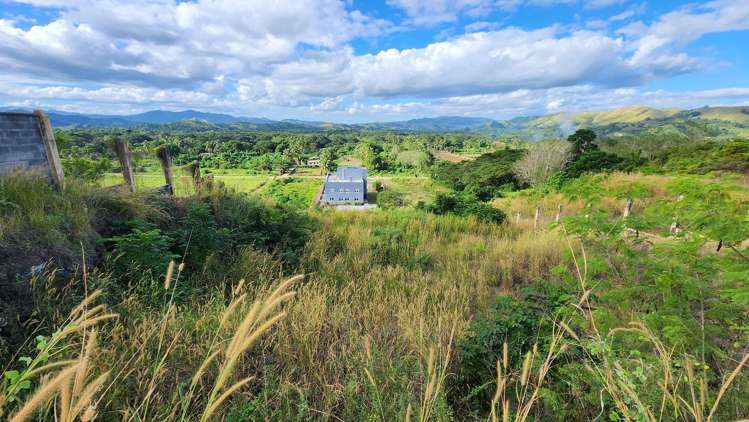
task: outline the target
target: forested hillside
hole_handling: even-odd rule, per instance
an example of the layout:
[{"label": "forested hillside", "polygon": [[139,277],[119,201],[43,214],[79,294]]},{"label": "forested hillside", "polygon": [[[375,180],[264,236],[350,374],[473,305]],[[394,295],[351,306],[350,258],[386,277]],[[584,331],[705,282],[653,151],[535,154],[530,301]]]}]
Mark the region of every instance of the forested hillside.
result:
[{"label": "forested hillside", "polygon": [[675,136],[684,139],[724,139],[749,135],[749,107],[705,107],[691,110],[661,109],[646,107],[629,107],[608,111],[560,113],[538,116],[517,117],[509,120],[494,120],[489,118],[448,116],[389,122],[376,122],[360,124],[345,124],[317,121],[291,120],[275,120],[253,117],[238,117],[226,114],[206,113],[189,110],[180,112],[152,111],[134,115],[110,116],[52,112],[51,119],[55,127],[78,128],[117,128],[172,133],[176,131],[187,132],[235,131],[276,132],[281,131],[302,133],[309,132],[373,132],[390,131],[415,133],[420,132],[448,132],[495,136],[534,141],[568,136],[578,128],[593,128],[602,136],[614,138]]}]

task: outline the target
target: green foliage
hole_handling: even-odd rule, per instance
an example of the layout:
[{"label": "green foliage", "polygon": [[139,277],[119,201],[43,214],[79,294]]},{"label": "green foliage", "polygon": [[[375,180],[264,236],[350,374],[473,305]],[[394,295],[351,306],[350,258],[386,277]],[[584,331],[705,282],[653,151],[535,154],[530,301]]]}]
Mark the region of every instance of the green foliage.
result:
[{"label": "green foliage", "polygon": [[689,178],[672,182],[668,187],[678,200],[664,201],[658,208],[658,213],[665,217],[669,215],[674,216],[686,230],[702,235],[711,240],[721,241],[727,246],[737,246],[749,238],[749,221],[747,217],[749,210],[749,202],[736,200],[726,191],[724,186],[714,183],[705,183],[696,179]]},{"label": "green foliage", "polygon": [[197,202],[192,202],[187,205],[186,214],[180,220],[178,227],[178,236],[177,241],[180,251],[184,251],[186,258],[186,262],[190,263],[193,268],[197,269],[204,264],[211,255],[220,251],[226,246],[230,235],[230,230],[227,228],[219,228],[212,213],[208,204]]},{"label": "green foliage", "polygon": [[482,199],[486,200],[499,195],[502,190],[512,190],[521,186],[516,177],[513,170],[514,163],[523,157],[525,151],[516,149],[506,149],[482,155],[476,159],[457,163],[440,162],[432,169],[432,176],[435,180],[444,184],[457,191],[468,191]]},{"label": "green foliage", "polygon": [[566,140],[572,144],[572,151],[573,161],[578,160],[583,154],[598,150],[598,146],[595,144],[596,136],[595,132],[589,129],[578,129],[574,134],[570,135]]},{"label": "green foliage", "polygon": [[300,165],[302,158],[306,151],[307,147],[306,142],[304,138],[295,136],[290,139],[289,140],[284,152],[285,157],[296,165]]},{"label": "green foliage", "polygon": [[378,144],[369,142],[365,142],[358,145],[355,150],[358,158],[362,161],[362,165],[371,171],[376,171],[385,170],[387,167],[386,160],[382,157],[383,148]]},{"label": "green foliage", "polygon": [[63,166],[64,172],[66,176],[74,177],[89,182],[95,182],[101,179],[105,173],[110,172],[112,168],[112,162],[106,158],[95,160],[85,157],[72,157],[70,158],[65,158],[61,160]]},{"label": "green foliage", "polygon": [[143,276],[155,278],[166,272],[169,261],[179,256],[169,253],[174,242],[173,238],[162,233],[160,229],[154,225],[140,220],[134,220],[130,222],[132,230],[128,233],[110,238],[109,241],[113,243],[111,255],[112,269],[122,278],[135,275],[141,275],[133,278],[139,279]]},{"label": "green foliage", "polygon": [[703,174],[713,171],[724,171],[745,172],[749,170],[749,140],[743,139],[737,139],[725,143],[713,141],[697,143],[693,142],[675,146],[660,152],[652,158],[650,162],[645,165],[646,170],[659,173],[668,172]]},{"label": "green foliage", "polygon": [[263,194],[274,199],[277,203],[297,208],[306,208],[312,205],[319,190],[319,181],[300,178],[282,178],[271,181],[263,190]]},{"label": "green foliage", "polygon": [[426,210],[435,214],[453,214],[463,216],[472,215],[481,220],[498,224],[504,223],[506,216],[503,211],[488,204],[482,203],[479,199],[472,195],[467,193],[439,193],[432,204],[426,205]]},{"label": "green foliage", "polygon": [[469,334],[458,343],[458,378],[454,387],[457,391],[470,393],[459,398],[474,411],[481,413],[487,409],[496,388],[496,366],[498,360],[502,360],[503,344],[507,343],[510,357],[509,368],[519,369],[523,355],[536,344],[543,351],[553,325],[553,318],[569,304],[573,297],[573,290],[563,284],[539,280],[532,285],[521,290],[518,296],[500,295],[485,313],[471,320]]},{"label": "green foliage", "polygon": [[390,190],[382,191],[377,194],[377,204],[379,208],[385,209],[401,207],[405,205],[403,194]]},{"label": "green foliage", "polygon": [[337,167],[336,160],[337,158],[335,152],[332,148],[323,148],[320,152],[320,159],[322,171],[326,173],[330,173],[335,171]]},{"label": "green foliage", "polygon": [[[283,262],[288,264],[292,267],[297,263],[302,249],[316,227],[314,221],[306,214],[301,212],[298,208],[281,203],[269,204],[254,197],[225,190],[218,190],[211,193],[210,200],[213,205],[212,209],[218,227],[230,229],[229,244],[232,249],[241,249],[245,246],[251,246],[261,251],[271,252],[277,255]],[[311,191],[313,196],[316,188],[304,187],[307,196]],[[226,247],[222,246],[221,250],[226,252]]]},{"label": "green foliage", "polygon": [[385,225],[380,227],[376,227],[373,231],[369,246],[372,252],[372,264],[384,266],[403,266],[409,268],[418,268],[427,269],[431,262],[431,257],[423,251],[417,251],[416,245],[413,241],[412,237],[407,234],[401,223],[390,225]]},{"label": "green foliage", "polygon": [[618,169],[624,161],[624,159],[616,155],[601,151],[596,143],[596,134],[592,130],[586,129],[580,129],[566,139],[572,144],[572,159],[564,170],[565,178],[569,179],[576,178],[586,173],[594,173]]},{"label": "green foliage", "polygon": [[569,164],[565,170],[565,177],[570,178],[575,178],[587,173],[595,173],[619,169],[621,164],[625,161],[621,157],[598,150],[592,150],[584,152]]}]

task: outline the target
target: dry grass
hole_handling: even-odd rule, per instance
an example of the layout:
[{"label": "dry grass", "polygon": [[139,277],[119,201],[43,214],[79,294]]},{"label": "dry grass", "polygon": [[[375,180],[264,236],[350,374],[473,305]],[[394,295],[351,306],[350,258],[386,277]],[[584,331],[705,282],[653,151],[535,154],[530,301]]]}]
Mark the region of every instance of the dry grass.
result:
[{"label": "dry grass", "polygon": [[[269,254],[247,251],[240,256],[235,267],[227,270],[227,279],[247,279],[179,305],[173,302],[182,269],[172,263],[163,287],[172,293],[162,309],[149,308],[133,296],[116,305],[122,321],[101,331],[97,347],[92,332],[83,337],[80,355],[55,367],[36,366],[54,375],[26,400],[16,416],[31,417],[54,398],[57,414],[82,419],[96,417],[129,421],[216,420],[244,410],[270,420],[316,417],[325,420],[446,420],[446,382],[455,369],[456,341],[466,334],[472,317],[486,308],[500,290],[506,294],[548,275],[572,250],[580,283],[579,316],[588,323],[586,333],[571,331],[569,319],[557,321],[543,353],[535,348],[528,353],[520,370],[509,369],[507,347],[497,365],[496,391],[489,416],[492,421],[532,419],[555,361],[572,344],[585,353],[591,343],[611,343],[624,329],[599,334],[590,302],[591,288],[583,248],[568,245],[562,230],[545,230],[563,197],[550,194],[539,202],[545,224],[533,229],[534,203],[520,196],[497,201],[510,213],[510,223],[503,226],[485,224],[471,218],[436,216],[409,210],[363,213],[318,212],[321,227],[309,242],[301,260],[306,279],[293,278],[274,286],[282,268]],[[649,340],[662,362],[663,403],[669,403],[684,419],[713,420],[721,400],[749,358],[745,356],[714,397],[707,397],[704,379],[690,367],[674,369],[675,357],[641,326],[628,327]],[[627,419],[660,420],[658,411],[625,382],[626,357],[587,354],[589,375],[600,379],[619,412]],[[71,313],[77,329],[60,331],[67,337],[110,317],[102,307],[90,307],[92,298]],[[579,201],[566,201],[563,213],[581,212],[586,205]],[[515,224],[513,211],[528,215]],[[629,179],[616,175],[623,184]]]},{"label": "dry grass", "polygon": [[443,150],[433,150],[432,153],[435,159],[440,160],[447,161],[452,163],[456,163],[464,161],[468,161],[474,159],[474,157],[463,155],[456,154],[449,151]]},{"label": "dry grass", "polygon": [[[97,291],[87,297],[71,311],[63,326],[56,332],[44,344],[15,381],[3,392],[3,396],[14,397],[19,394],[24,383],[30,382],[40,376],[46,376],[55,370],[62,368],[57,374],[38,388],[11,417],[11,421],[20,422],[30,419],[34,414],[53,398],[59,396],[58,421],[71,422],[78,419],[85,420],[92,420],[96,413],[96,405],[92,403],[96,394],[108,376],[106,370],[93,381],[87,381],[92,368],[91,361],[96,348],[96,340],[97,336],[95,331],[88,333],[87,330],[105,321],[113,319],[117,316],[107,312],[103,304],[88,308],[102,293]],[[59,355],[74,344],[76,335],[81,337],[81,355],[75,360],[60,359],[48,362],[51,357]],[[2,397],[0,403],[7,401]]]}]

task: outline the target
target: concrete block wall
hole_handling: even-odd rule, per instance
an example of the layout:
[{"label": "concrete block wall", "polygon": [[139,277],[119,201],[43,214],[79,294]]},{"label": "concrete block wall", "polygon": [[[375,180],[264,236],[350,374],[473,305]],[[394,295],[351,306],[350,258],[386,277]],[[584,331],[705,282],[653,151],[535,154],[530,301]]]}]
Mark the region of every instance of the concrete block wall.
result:
[{"label": "concrete block wall", "polygon": [[36,115],[29,113],[0,113],[0,175],[19,169],[39,170],[45,174],[50,174],[49,165],[47,154],[40,130],[39,120]]}]

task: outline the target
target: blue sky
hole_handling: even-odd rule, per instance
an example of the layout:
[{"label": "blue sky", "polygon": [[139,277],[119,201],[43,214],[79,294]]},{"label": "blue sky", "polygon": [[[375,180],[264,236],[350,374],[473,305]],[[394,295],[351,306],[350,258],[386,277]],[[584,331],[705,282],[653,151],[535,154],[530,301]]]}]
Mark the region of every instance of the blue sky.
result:
[{"label": "blue sky", "polygon": [[384,121],[443,115],[481,116],[500,119],[548,113],[611,109],[638,105],[687,108],[709,105],[749,105],[749,0],[722,0],[702,2],[602,0],[281,0],[204,0],[184,1],[160,0],[0,0],[0,107],[36,107],[97,114],[129,114],[154,109],[177,110],[190,109],[278,119],[289,118],[343,122]]}]

